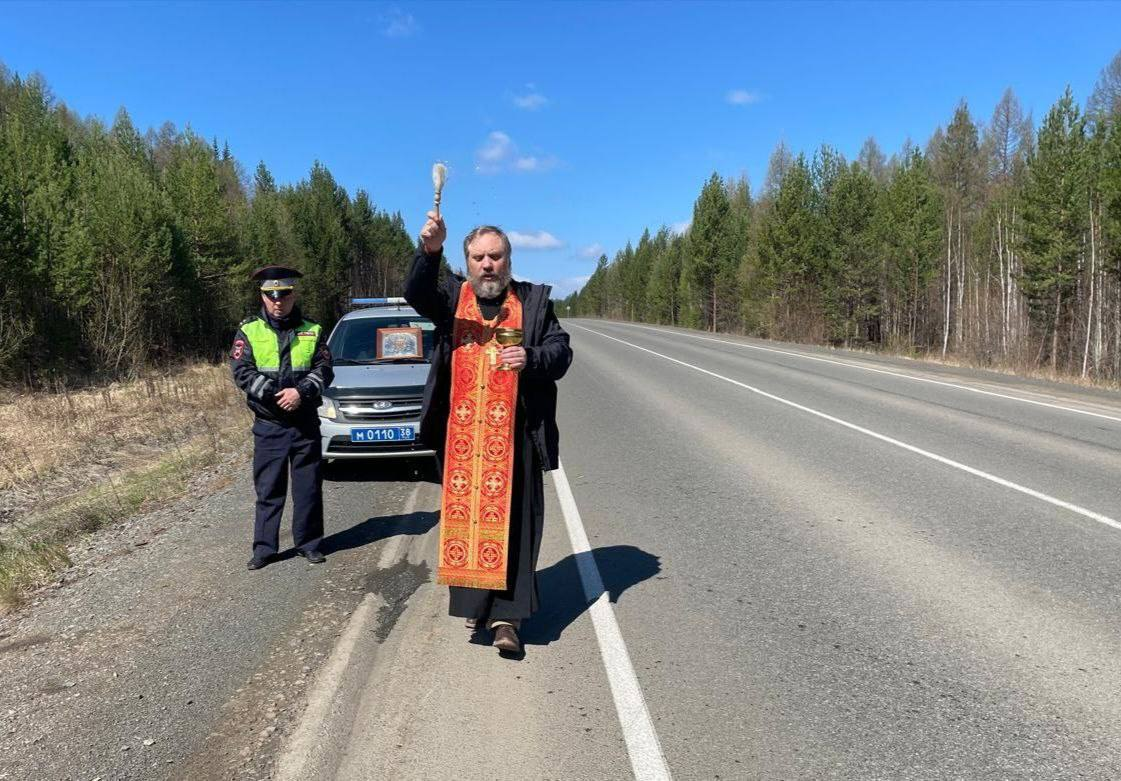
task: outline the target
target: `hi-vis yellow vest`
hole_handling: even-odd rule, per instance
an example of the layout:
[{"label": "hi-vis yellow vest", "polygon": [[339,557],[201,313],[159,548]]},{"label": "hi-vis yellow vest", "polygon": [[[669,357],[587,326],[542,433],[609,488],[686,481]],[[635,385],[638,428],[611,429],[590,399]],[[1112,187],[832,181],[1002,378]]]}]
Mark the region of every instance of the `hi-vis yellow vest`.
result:
[{"label": "hi-vis yellow vest", "polygon": [[[279,335],[262,319],[258,317],[243,324],[241,328],[249,342],[257,371],[271,377],[277,377],[281,374]],[[322,329],[319,324],[304,320],[295,331],[290,350],[291,373],[297,381],[312,368],[315,351]]]}]

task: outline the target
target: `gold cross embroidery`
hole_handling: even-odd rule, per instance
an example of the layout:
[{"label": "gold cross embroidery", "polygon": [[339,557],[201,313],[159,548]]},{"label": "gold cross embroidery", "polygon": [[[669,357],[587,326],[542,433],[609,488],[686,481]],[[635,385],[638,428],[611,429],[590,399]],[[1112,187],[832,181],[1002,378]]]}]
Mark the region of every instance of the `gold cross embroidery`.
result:
[{"label": "gold cross embroidery", "polygon": [[497,362],[498,350],[494,344],[490,344],[486,350],[491,366],[495,366]]}]

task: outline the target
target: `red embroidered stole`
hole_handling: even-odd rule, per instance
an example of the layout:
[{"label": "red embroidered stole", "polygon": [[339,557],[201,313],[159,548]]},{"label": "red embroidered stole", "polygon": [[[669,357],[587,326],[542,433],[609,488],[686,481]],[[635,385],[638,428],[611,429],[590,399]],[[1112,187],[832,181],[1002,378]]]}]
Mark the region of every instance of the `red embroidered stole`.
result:
[{"label": "red embroidered stole", "polygon": [[440,535],[440,557],[436,582],[447,585],[506,591],[515,434],[514,429],[517,399],[518,371],[499,371],[501,348],[495,340],[495,330],[500,327],[522,328],[522,304],[511,287],[494,323],[483,319],[472,287],[464,281],[454,319],[450,409],[446,443]]}]

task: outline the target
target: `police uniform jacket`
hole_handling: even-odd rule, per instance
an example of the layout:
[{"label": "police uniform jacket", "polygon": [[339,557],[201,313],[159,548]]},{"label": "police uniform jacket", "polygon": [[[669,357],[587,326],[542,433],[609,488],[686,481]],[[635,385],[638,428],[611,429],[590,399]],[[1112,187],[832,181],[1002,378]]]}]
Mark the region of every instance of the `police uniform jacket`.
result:
[{"label": "police uniform jacket", "polygon": [[[263,309],[240,324],[230,353],[231,367],[235,384],[246,394],[248,406],[258,419],[287,425],[306,426],[318,424],[317,410],[324,390],[333,381],[333,370],[325,333],[319,324],[303,317],[297,306],[287,318],[279,321],[271,319]],[[302,401],[298,409],[287,413],[277,405],[275,394],[286,388],[297,388]]]}]

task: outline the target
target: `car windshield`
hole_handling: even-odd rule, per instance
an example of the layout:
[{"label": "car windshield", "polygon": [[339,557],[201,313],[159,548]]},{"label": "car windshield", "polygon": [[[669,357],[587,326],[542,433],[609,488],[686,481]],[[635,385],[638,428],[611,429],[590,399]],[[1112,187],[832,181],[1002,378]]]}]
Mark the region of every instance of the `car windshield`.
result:
[{"label": "car windshield", "polygon": [[[329,345],[335,365],[353,365],[382,363],[429,362],[434,340],[434,323],[417,315],[403,315],[399,317],[356,318],[342,321],[330,338]],[[420,345],[416,341],[416,332],[418,328],[421,336]],[[379,342],[382,349],[379,357]]]}]

